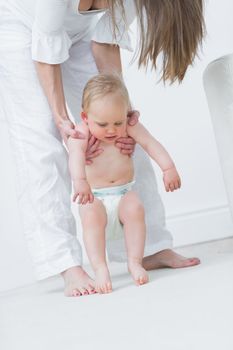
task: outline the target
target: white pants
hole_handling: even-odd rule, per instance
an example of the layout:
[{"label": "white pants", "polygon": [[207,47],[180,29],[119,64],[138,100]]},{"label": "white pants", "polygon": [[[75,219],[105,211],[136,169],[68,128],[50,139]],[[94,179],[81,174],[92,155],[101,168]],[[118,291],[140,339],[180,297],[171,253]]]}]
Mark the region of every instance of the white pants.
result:
[{"label": "white pants", "polygon": [[[61,272],[73,266],[82,264],[81,246],[77,240],[75,222],[72,214],[70,197],[71,187],[67,164],[67,154],[62,144],[61,138],[55,126],[52,114],[46,98],[40,85],[31,56],[31,30],[10,13],[5,13],[0,24],[0,103],[8,125],[18,182],[17,186],[19,205],[22,215],[23,228],[28,245],[35,267],[37,278],[43,279]],[[145,256],[172,247],[172,239],[170,233],[165,229],[164,210],[157,189],[156,180],[149,159],[141,148],[137,146],[135,154],[135,170],[136,184],[134,190],[138,192],[146,210],[147,237],[145,251]],[[79,41],[70,48],[70,59],[61,65],[66,99],[69,109],[77,121],[79,117],[81,96],[83,87],[89,78],[98,72],[91,51],[89,42]],[[108,246],[108,253],[111,260],[123,261],[125,254],[123,239]]]}]

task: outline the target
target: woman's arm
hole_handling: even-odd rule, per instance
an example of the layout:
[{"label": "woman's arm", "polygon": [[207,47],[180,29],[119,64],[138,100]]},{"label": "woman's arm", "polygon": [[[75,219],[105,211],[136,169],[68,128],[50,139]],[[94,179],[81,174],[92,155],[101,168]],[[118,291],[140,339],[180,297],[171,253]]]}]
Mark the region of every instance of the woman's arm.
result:
[{"label": "woman's arm", "polygon": [[[120,49],[118,45],[105,44],[92,41],[92,50],[95,61],[99,72],[101,73],[105,72],[110,73],[115,72],[120,74],[122,73],[122,69],[120,53]],[[132,155],[135,147],[135,143],[132,138],[128,137],[129,138],[121,138],[117,140],[116,145],[121,151],[124,154]],[[135,115],[135,113],[131,113],[129,116],[129,123],[135,124],[138,119]]]},{"label": "woman's arm", "polygon": [[112,72],[116,72],[120,74],[122,73],[122,67],[121,63],[120,50],[118,45],[114,45],[102,43],[97,43],[99,42],[92,41],[91,44],[92,51],[98,70],[100,73],[107,72],[111,73]]},{"label": "woman's arm", "polygon": [[35,17],[32,29],[32,57],[35,62],[35,64],[39,79],[52,111],[55,123],[65,142],[68,136],[77,137],[78,133],[74,129],[74,124],[70,121],[66,107],[62,83],[60,64],[66,60],[69,56],[69,49],[71,42],[63,26],[68,4],[66,0],[41,0],[36,2],[35,11]]},{"label": "woman's arm", "polygon": [[61,74],[60,64],[50,64],[38,62],[35,62],[36,68],[40,82],[44,91],[53,114],[55,123],[61,134],[65,142],[69,136],[76,138],[83,137],[83,135],[74,129],[74,125],[69,118],[68,113],[66,107]]},{"label": "woman's arm", "polygon": [[38,62],[35,62],[37,71],[39,78],[41,84],[47,97],[48,101],[53,113],[55,120],[59,121],[61,120],[65,120],[69,119],[68,114],[65,103],[64,93],[63,89],[61,73],[60,64],[50,64]]}]

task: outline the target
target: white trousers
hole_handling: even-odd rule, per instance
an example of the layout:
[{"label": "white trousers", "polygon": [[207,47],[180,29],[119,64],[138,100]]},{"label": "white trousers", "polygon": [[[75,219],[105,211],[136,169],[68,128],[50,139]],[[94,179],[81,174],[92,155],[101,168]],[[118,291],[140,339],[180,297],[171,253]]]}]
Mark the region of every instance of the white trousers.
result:
[{"label": "white trousers", "polygon": [[[0,103],[8,125],[17,178],[17,192],[22,219],[23,228],[38,279],[43,279],[61,272],[73,266],[82,264],[82,256],[81,247],[77,239],[75,221],[71,211],[71,184],[67,164],[67,154],[58,131],[55,126],[52,114],[46,98],[40,85],[31,56],[31,30],[11,13],[5,12],[0,25]],[[134,189],[139,195],[145,206],[147,230],[147,237],[145,251],[145,256],[172,247],[172,237],[165,227],[164,216],[164,209],[158,193],[155,176],[149,159],[140,147],[136,147],[135,156],[135,170],[136,184]],[[70,59],[61,65],[66,99],[68,108],[77,122],[80,114],[80,104],[83,87],[89,78],[98,72],[91,51],[89,42],[80,41],[73,44],[70,50]],[[111,243],[107,246],[109,259],[119,261],[126,259],[124,242],[120,240]]]}]

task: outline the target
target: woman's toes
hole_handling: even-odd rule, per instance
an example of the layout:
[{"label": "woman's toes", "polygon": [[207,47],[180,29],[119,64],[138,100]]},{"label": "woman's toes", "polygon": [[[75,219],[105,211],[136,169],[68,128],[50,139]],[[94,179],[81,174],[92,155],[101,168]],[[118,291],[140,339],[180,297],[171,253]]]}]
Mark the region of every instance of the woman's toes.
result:
[{"label": "woman's toes", "polygon": [[88,295],[89,294],[87,289],[83,287],[81,288],[79,288],[79,290],[82,296],[83,295]]},{"label": "woman's toes", "polygon": [[77,289],[73,289],[71,297],[72,296],[77,297],[82,295],[80,291]]},{"label": "woman's toes", "polygon": [[95,288],[92,286],[90,285],[86,288],[89,294],[95,294],[96,292]]}]

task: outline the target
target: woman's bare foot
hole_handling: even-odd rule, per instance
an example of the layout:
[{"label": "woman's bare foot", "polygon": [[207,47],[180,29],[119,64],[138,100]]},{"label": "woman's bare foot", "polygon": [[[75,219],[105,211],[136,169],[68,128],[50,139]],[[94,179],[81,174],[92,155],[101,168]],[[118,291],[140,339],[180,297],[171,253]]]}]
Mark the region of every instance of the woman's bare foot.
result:
[{"label": "woman's bare foot", "polygon": [[96,293],[94,286],[94,282],[89,276],[82,268],[81,266],[76,266],[68,269],[61,273],[62,277],[64,278],[65,286],[64,292],[65,296],[74,296],[74,297],[83,295],[92,294]]},{"label": "woman's bare foot", "polygon": [[110,276],[109,271],[105,263],[102,265],[95,269],[95,289],[98,293],[103,294],[112,292],[112,285]]},{"label": "woman's bare foot", "polygon": [[140,263],[134,261],[132,262],[129,261],[128,263],[128,267],[129,271],[131,274],[137,286],[145,284],[149,282],[149,278],[147,273],[145,269],[144,269]]},{"label": "woman's bare foot", "polygon": [[200,259],[196,258],[197,257],[187,258],[178,254],[172,250],[171,249],[167,249],[165,250],[164,250],[144,258],[143,261],[143,267],[147,270],[151,270],[165,267],[176,268],[181,268],[188,267],[200,264]]}]

